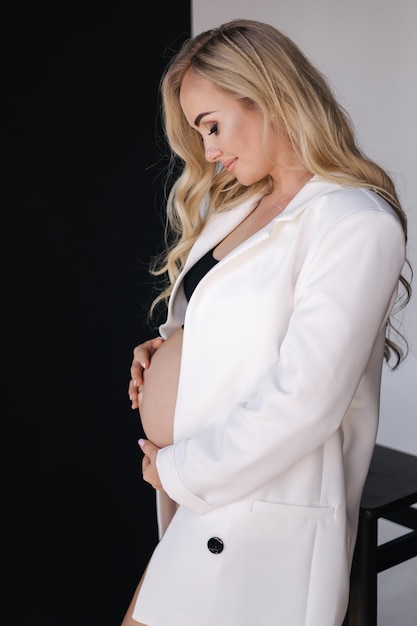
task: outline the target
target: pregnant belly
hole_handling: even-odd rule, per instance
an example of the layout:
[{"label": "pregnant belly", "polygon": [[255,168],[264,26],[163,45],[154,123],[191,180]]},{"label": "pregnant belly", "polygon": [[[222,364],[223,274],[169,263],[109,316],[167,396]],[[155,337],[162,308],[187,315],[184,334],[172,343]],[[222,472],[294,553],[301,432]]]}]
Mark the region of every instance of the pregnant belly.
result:
[{"label": "pregnant belly", "polygon": [[181,359],[183,332],[181,327],[167,339],[154,354],[149,367],[144,373],[143,397],[139,410],[143,430],[147,438],[160,448],[173,443],[173,422]]}]

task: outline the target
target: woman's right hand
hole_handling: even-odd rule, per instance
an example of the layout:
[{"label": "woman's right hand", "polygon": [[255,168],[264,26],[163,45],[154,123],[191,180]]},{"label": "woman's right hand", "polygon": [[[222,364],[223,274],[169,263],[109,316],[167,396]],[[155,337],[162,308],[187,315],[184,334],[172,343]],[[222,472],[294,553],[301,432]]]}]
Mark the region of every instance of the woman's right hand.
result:
[{"label": "woman's right hand", "polygon": [[129,383],[128,392],[131,403],[132,409],[138,409],[140,404],[143,382],[143,371],[149,367],[152,356],[165,340],[159,336],[157,338],[151,339],[135,347],[133,351],[133,358],[130,371],[131,375],[131,379]]}]

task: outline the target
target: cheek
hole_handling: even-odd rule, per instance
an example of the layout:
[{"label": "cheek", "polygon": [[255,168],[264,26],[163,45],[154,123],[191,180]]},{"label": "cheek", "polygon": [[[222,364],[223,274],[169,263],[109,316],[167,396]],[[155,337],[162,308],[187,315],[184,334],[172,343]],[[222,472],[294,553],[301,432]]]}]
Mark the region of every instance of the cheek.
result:
[{"label": "cheek", "polygon": [[241,149],[247,158],[260,163],[265,161],[265,154],[263,144],[263,122],[256,118],[244,124],[242,124],[239,140]]},{"label": "cheek", "polygon": [[271,168],[271,162],[266,157],[262,139],[262,133],[256,132],[246,132],[241,141],[241,151],[240,158],[255,172],[260,172],[262,173]]},{"label": "cheek", "polygon": [[258,182],[270,174],[272,168],[271,163],[266,157],[264,151],[262,143],[259,139],[259,136],[247,137],[242,145],[242,150],[239,156],[238,164],[235,172],[237,177],[242,184],[249,185]]}]

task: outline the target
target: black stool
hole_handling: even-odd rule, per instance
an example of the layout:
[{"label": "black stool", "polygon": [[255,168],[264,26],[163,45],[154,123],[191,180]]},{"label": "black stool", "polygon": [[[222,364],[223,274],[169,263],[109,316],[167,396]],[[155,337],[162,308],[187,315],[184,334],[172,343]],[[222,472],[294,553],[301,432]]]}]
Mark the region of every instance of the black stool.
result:
[{"label": "black stool", "polygon": [[[358,533],[352,567],[349,606],[344,626],[377,626],[377,574],[417,555],[417,510],[412,505],[417,503],[417,456],[376,444],[362,497]],[[378,546],[378,521],[381,517],[413,530],[397,538]]]}]

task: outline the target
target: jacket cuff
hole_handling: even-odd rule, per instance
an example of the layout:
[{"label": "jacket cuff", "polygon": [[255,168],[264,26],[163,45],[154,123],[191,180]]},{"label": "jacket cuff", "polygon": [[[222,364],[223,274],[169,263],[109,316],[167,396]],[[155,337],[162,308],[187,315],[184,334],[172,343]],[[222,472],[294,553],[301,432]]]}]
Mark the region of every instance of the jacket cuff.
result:
[{"label": "jacket cuff", "polygon": [[176,444],[162,448],[158,452],[156,460],[156,465],[163,488],[173,501],[191,510],[199,516],[215,508],[207,502],[189,490],[182,480],[177,471],[175,459],[177,448],[185,445],[187,441],[182,441]]}]

